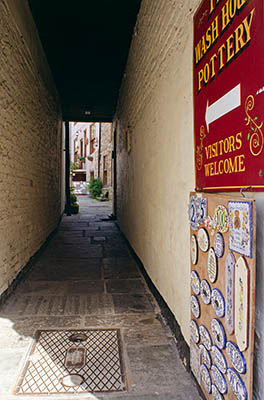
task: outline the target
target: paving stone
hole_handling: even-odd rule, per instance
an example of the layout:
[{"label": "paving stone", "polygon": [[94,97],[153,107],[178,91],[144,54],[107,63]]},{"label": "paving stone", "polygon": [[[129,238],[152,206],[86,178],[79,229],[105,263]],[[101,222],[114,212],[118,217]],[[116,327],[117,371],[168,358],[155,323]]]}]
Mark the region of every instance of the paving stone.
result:
[{"label": "paving stone", "polygon": [[138,268],[134,265],[129,265],[125,266],[121,265],[113,265],[105,264],[107,265],[103,265],[104,280],[105,279],[123,279],[136,278],[140,278],[140,274]]},{"label": "paving stone", "polygon": [[148,296],[143,294],[136,294],[138,295],[133,294],[119,295],[113,294],[112,296],[113,298],[115,313],[120,314],[125,313],[129,314],[130,313],[147,313],[153,311],[154,311],[154,307],[150,301]]},{"label": "paving stone", "polygon": [[74,280],[70,282],[69,281],[69,286],[68,293],[71,294],[94,294],[103,293],[104,291],[104,282],[102,281],[79,280]]},{"label": "paving stone", "polygon": [[129,293],[130,294],[144,293],[146,291],[146,287],[145,286],[140,279],[131,280],[125,279],[115,279],[117,280],[112,280],[106,281],[106,288],[108,293],[119,294]]},{"label": "paving stone", "polygon": [[133,265],[137,268],[137,264],[135,260],[131,257],[104,257],[102,261],[103,263],[104,264],[116,266],[122,265],[123,266]]},{"label": "paving stone", "polygon": [[130,375],[129,380],[131,384],[131,392],[144,392],[147,386],[152,392],[161,393],[162,388],[173,393],[177,390],[177,395],[184,395],[186,392],[193,395],[193,400],[197,394],[195,385],[191,378],[186,372],[177,354],[176,347],[169,345],[160,345],[148,346],[128,346],[127,351],[130,367]]},{"label": "paving stone", "polygon": [[67,284],[66,282],[62,282],[40,281],[35,281],[27,280],[27,281],[20,284],[16,290],[16,294],[21,295],[21,294],[37,296],[42,295],[49,295],[49,296],[61,294],[62,295],[67,293]]},{"label": "paving stone", "polygon": [[129,250],[127,249],[122,249],[113,247],[111,248],[104,249],[104,257],[108,258],[109,257],[125,257],[129,256]]},{"label": "paving stone", "polygon": [[92,257],[98,258],[103,256],[103,253],[101,245],[86,245],[88,246],[82,245],[70,245],[66,246],[50,246],[49,248],[45,249],[43,253],[44,257],[65,258],[77,259],[80,258],[94,258]]}]

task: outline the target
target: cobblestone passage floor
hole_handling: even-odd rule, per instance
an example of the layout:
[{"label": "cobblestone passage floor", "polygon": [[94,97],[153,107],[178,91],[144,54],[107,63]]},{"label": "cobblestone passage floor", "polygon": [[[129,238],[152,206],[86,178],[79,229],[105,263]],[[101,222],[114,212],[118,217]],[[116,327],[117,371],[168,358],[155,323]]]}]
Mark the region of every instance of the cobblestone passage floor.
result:
[{"label": "cobblestone passage floor", "polygon": [[[0,310],[0,399],[69,399],[104,400],[108,399],[123,400],[193,400],[201,399],[193,379],[185,370],[179,358],[174,338],[161,318],[160,311],[123,239],[113,221],[101,221],[111,214],[111,204],[98,202],[83,196],[80,200],[80,214],[70,217],[64,216],[57,233],[42,252],[35,258],[33,267],[26,280],[22,282]],[[128,390],[122,393],[104,393],[44,396],[11,395],[11,390],[22,368],[28,351],[37,330],[66,329],[96,329],[120,329]]]}]

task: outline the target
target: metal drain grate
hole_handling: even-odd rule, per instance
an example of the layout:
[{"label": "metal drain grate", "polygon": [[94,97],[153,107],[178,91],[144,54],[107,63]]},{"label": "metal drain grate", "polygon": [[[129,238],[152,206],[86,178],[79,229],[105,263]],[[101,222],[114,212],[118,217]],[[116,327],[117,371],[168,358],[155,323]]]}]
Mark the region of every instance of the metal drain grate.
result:
[{"label": "metal drain grate", "polygon": [[121,353],[120,331],[117,329],[95,329],[91,330],[68,330],[38,331],[36,335],[36,339],[26,363],[23,371],[15,390],[15,394],[47,394],[70,393],[101,392],[110,392],[123,391],[126,389],[124,376],[124,372]]}]

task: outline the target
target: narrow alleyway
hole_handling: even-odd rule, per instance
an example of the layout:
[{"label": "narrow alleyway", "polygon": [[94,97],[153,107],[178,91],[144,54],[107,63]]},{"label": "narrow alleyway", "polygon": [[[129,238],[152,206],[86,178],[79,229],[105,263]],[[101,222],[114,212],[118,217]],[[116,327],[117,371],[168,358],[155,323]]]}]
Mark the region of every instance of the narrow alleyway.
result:
[{"label": "narrow alleyway", "polygon": [[[9,394],[24,363],[27,352],[37,330],[104,329],[120,329],[125,373],[128,388],[125,392],[69,395],[57,395],[51,398],[83,399],[184,400],[195,400],[201,398],[193,381],[182,365],[177,352],[175,341],[169,329],[163,322],[160,311],[123,239],[114,222],[104,221],[111,212],[110,203],[100,203],[84,197],[79,200],[81,206],[79,215],[68,217],[64,216],[58,232],[43,251],[35,259],[30,273],[25,281],[21,283],[2,308],[0,314],[0,399],[7,399],[15,397]],[[31,394],[30,399],[40,398]],[[20,398],[29,398],[23,394]]]}]

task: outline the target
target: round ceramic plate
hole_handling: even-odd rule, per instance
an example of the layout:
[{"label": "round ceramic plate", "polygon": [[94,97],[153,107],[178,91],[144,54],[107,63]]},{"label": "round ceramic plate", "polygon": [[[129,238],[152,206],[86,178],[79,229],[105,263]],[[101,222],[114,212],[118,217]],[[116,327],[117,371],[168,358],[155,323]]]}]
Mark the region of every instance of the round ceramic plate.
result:
[{"label": "round ceramic plate", "polygon": [[211,328],[212,334],[214,341],[218,348],[222,350],[225,348],[226,344],[226,336],[225,331],[223,327],[222,323],[215,318],[213,318],[211,322]]},{"label": "round ceramic plate", "polygon": [[211,352],[213,360],[215,364],[222,373],[225,374],[227,370],[227,365],[226,360],[223,354],[219,349],[217,346],[213,345],[211,349]]},{"label": "round ceramic plate", "polygon": [[191,260],[193,265],[196,265],[198,261],[198,245],[197,240],[195,235],[193,234],[191,237],[190,250],[191,248]]},{"label": "round ceramic plate", "polygon": [[220,232],[218,232],[215,234],[214,243],[214,248],[216,256],[219,258],[223,257],[225,248],[225,244],[223,236]]},{"label": "round ceramic plate", "polygon": [[224,400],[224,399],[223,395],[222,395],[214,384],[212,386],[212,394],[213,400]]},{"label": "round ceramic plate", "polygon": [[207,252],[209,248],[210,243],[209,236],[205,228],[200,228],[198,231],[198,244],[200,248],[203,252]]},{"label": "round ceramic plate", "polygon": [[208,369],[203,363],[200,368],[200,373],[202,382],[205,389],[208,394],[210,394],[212,390],[212,380]]},{"label": "round ceramic plate", "polygon": [[227,384],[224,376],[218,368],[214,365],[213,365],[211,369],[212,377],[215,385],[221,394],[226,394],[227,392]]},{"label": "round ceramic plate", "polygon": [[208,268],[208,276],[211,283],[213,283],[216,281],[218,272],[218,264],[214,249],[212,247],[209,249],[207,266]]},{"label": "round ceramic plate", "polygon": [[240,351],[237,345],[231,341],[228,341],[226,344],[226,351],[229,359],[232,365],[236,370],[238,372],[241,374],[245,374],[246,372],[246,363],[245,359],[243,355]]},{"label": "round ceramic plate", "polygon": [[209,284],[207,280],[203,279],[201,282],[200,288],[201,294],[201,298],[204,304],[209,305],[211,301],[211,289]]},{"label": "round ceramic plate", "polygon": [[200,284],[201,284],[199,276],[197,272],[193,270],[191,273],[191,285],[193,292],[197,295],[201,294],[200,293]]},{"label": "round ceramic plate", "polygon": [[195,320],[191,320],[190,323],[190,335],[192,339],[196,344],[199,343],[200,339],[199,329],[197,324]]},{"label": "round ceramic plate", "polygon": [[203,325],[202,324],[199,328],[200,338],[202,342],[208,351],[212,350],[211,349],[212,344],[212,340],[209,332],[207,328]]},{"label": "round ceramic plate", "polygon": [[192,314],[193,314],[195,318],[199,318],[200,316],[200,304],[198,298],[194,295],[192,295],[191,298],[190,302]]},{"label": "round ceramic plate", "polygon": [[225,313],[225,301],[223,296],[220,290],[216,288],[212,290],[211,300],[212,304],[212,306],[217,317],[221,318],[224,317]]},{"label": "round ceramic plate", "polygon": [[205,348],[206,347],[202,344],[199,345],[200,352],[202,363],[203,365],[204,363],[209,370],[210,370],[212,365],[212,360],[209,351]]},{"label": "round ceramic plate", "polygon": [[247,391],[245,386],[242,380],[235,370],[231,368],[228,368],[227,371],[227,378],[231,388],[234,393],[239,400],[247,400],[248,396],[247,395]]}]

